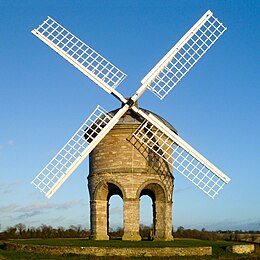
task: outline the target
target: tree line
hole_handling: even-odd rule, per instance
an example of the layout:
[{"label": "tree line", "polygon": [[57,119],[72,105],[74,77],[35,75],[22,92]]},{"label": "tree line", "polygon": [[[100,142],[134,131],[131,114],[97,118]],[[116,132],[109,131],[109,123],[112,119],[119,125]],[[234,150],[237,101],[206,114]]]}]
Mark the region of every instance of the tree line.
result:
[{"label": "tree line", "polygon": [[[90,230],[84,228],[80,225],[72,225],[67,228],[60,226],[55,228],[50,225],[43,224],[39,227],[26,227],[26,225],[22,223],[19,223],[14,226],[6,228],[7,229],[0,233],[0,240],[11,239],[18,239],[41,238],[89,238],[90,234]],[[239,230],[233,231],[229,230],[223,231],[208,231],[204,228],[200,230],[194,229],[186,229],[180,225],[176,231],[172,231],[173,237],[178,238],[189,238],[205,240],[231,240],[252,239],[260,236],[260,231],[245,231]],[[143,240],[153,240],[153,231],[152,226],[148,226],[141,224],[139,230],[140,235]],[[111,228],[108,233],[111,239],[120,239],[123,235],[123,231],[124,233],[122,226],[114,229]]]},{"label": "tree line", "polygon": [[43,224],[39,227],[35,228],[36,227],[26,227],[26,225],[22,223],[19,223],[12,227],[9,227],[4,231],[0,233],[0,239],[4,240],[5,239],[18,239],[39,238],[84,238],[89,237],[90,233],[89,230],[85,229],[80,225],[74,226],[76,225],[72,225],[68,228],[67,229],[61,226],[55,228],[50,225],[47,225]]},{"label": "tree line", "polygon": [[254,242],[256,239],[260,238],[260,231],[255,231],[251,230],[247,231],[237,230],[226,230],[208,231],[204,228],[200,230],[192,229],[185,229],[185,228],[181,226],[177,228],[176,232],[173,232],[173,236],[177,238],[191,238],[205,240],[214,240],[214,241],[218,240],[233,241],[239,241]]}]

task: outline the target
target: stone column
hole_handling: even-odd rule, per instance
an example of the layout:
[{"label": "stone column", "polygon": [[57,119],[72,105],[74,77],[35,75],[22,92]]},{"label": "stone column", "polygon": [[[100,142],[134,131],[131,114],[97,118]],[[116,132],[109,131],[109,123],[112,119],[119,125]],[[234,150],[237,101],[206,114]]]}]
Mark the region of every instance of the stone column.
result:
[{"label": "stone column", "polygon": [[105,200],[93,200],[95,201],[90,201],[91,219],[91,239],[96,240],[109,240],[109,236],[107,234],[107,201]]},{"label": "stone column", "polygon": [[137,199],[125,199],[124,202],[124,234],[122,238],[122,240],[140,241],[141,240],[141,236],[139,234],[140,211],[140,202],[139,198]]},{"label": "stone column", "polygon": [[163,240],[167,241],[169,240],[173,240],[172,231],[172,202],[156,201],[155,202],[155,209],[156,213],[155,224],[155,234],[154,239],[157,240]]},{"label": "stone column", "polygon": [[173,205],[172,201],[170,201],[165,203],[165,235],[164,240],[173,240],[172,229],[172,203]]}]

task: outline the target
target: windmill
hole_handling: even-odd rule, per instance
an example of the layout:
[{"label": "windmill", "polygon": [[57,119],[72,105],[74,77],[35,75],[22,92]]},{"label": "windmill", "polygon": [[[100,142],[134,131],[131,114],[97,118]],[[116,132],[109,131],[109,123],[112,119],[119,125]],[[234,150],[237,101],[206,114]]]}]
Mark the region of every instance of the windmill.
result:
[{"label": "windmill", "polygon": [[127,75],[49,16],[38,28],[32,30],[32,33],[54,50],[99,86],[122,102],[122,107],[113,114],[109,113],[99,105],[96,108],[65,145],[33,180],[32,184],[49,198],[53,195],[66,180],[125,114],[129,109],[144,120],[139,128],[133,133],[133,138],[150,149],[167,164],[184,176],[213,199],[231,179],[222,172],[156,117],[151,113],[146,113],[141,109],[134,105],[147,88],[162,100],[177,84],[227,29],[209,10],[193,26],[141,81],[141,85],[131,98],[126,98],[115,89],[125,79]]}]

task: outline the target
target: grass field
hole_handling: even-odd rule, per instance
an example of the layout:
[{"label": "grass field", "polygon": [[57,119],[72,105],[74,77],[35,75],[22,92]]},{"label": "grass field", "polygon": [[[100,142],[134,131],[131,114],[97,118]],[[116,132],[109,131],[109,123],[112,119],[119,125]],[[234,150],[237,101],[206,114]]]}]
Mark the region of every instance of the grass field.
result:
[{"label": "grass field", "polygon": [[[94,241],[82,239],[33,239],[29,240],[14,240],[11,242],[22,244],[43,245],[56,246],[95,247],[189,247],[208,246],[212,246],[213,252],[213,256],[197,257],[158,257],[153,259],[212,259],[260,259],[260,255],[255,254],[251,255],[238,255],[226,252],[225,247],[229,245],[240,244],[236,242],[214,241],[207,241],[187,239],[177,239],[174,241],[138,241],[140,242],[128,241],[115,240],[105,241]],[[130,258],[118,257],[99,257],[82,255],[70,254],[65,254],[58,256],[47,254],[43,254],[30,252],[30,253],[23,252],[9,251],[3,250],[3,244],[0,243],[0,260],[5,259],[65,259],[128,259]],[[141,259],[136,257],[130,259]]]}]

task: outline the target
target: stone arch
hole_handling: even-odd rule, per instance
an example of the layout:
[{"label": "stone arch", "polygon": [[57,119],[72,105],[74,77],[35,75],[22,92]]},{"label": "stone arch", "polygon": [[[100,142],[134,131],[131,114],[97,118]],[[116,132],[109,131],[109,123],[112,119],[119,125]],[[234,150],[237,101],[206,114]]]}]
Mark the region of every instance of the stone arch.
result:
[{"label": "stone arch", "polygon": [[119,195],[122,199],[124,203],[125,191],[121,184],[117,182],[112,179],[108,178],[99,182],[94,189],[90,203],[92,213],[91,216],[91,224],[92,230],[91,238],[97,240],[108,240],[109,238],[108,234],[109,232],[109,199],[114,195]]},{"label": "stone arch", "polygon": [[163,184],[159,180],[151,179],[146,181],[140,185],[136,195],[139,199],[144,195],[148,195],[152,199],[153,215],[153,219],[152,232],[151,237],[157,240],[172,240],[171,229],[167,224],[169,218],[171,221],[171,201],[170,204],[167,200],[167,192]]},{"label": "stone arch", "polygon": [[[150,196],[152,200],[156,200],[165,201],[167,200],[167,192],[163,184],[157,179],[151,179],[142,183],[139,187],[136,194],[136,198],[140,198],[142,195],[146,195]],[[147,192],[149,194],[144,194]]]},{"label": "stone arch", "polygon": [[125,190],[121,184],[111,178],[107,179],[106,180],[106,181],[103,180],[98,183],[95,188],[93,194],[93,199],[96,200],[102,200],[106,199],[109,200],[109,198],[113,195],[119,195],[123,201],[125,197],[126,198]]}]

